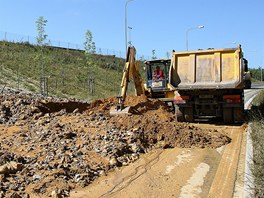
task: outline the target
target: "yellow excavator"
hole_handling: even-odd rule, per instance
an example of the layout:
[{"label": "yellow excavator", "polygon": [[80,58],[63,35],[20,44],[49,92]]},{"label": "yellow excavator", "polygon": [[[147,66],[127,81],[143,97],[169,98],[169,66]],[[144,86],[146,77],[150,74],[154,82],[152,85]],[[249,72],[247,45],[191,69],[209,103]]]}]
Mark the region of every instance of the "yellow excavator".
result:
[{"label": "yellow excavator", "polygon": [[124,67],[122,80],[121,83],[120,92],[117,98],[118,100],[117,105],[111,108],[110,111],[110,115],[130,114],[130,107],[126,107],[124,106],[124,102],[126,98],[127,93],[128,83],[132,80],[134,81],[135,89],[135,95],[138,96],[145,94],[144,84],[139,72],[139,68],[138,64],[135,59],[136,55],[136,50],[134,46],[129,46],[127,50],[125,67]]}]

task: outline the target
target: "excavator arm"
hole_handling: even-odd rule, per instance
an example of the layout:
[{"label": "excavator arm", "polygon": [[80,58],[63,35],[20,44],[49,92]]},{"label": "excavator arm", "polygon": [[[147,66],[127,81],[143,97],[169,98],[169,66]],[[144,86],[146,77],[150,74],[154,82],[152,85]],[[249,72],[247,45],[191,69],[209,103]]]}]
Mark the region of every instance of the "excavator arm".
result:
[{"label": "excavator arm", "polygon": [[126,60],[125,67],[124,65],[123,75],[120,88],[120,92],[117,98],[118,100],[116,107],[110,109],[110,115],[125,114],[129,114],[130,107],[124,107],[124,103],[127,95],[127,90],[129,82],[133,79],[135,86],[135,95],[138,96],[145,94],[144,88],[143,81],[140,75],[139,70],[138,64],[135,59],[136,55],[136,50],[134,46],[129,46],[127,51]]}]

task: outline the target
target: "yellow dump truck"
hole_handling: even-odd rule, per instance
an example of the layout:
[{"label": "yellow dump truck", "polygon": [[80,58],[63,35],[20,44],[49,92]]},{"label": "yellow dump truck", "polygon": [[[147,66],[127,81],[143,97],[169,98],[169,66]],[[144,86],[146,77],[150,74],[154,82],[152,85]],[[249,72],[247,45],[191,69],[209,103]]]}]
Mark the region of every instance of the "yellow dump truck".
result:
[{"label": "yellow dump truck", "polygon": [[192,122],[197,119],[222,118],[225,123],[231,123],[243,120],[244,108],[244,97],[243,93],[244,85],[244,81],[243,76],[245,71],[242,50],[240,45],[236,48],[200,50],[196,51],[177,52],[173,52],[169,74],[169,83],[175,92],[174,101],[176,116],[179,121],[183,121]]}]

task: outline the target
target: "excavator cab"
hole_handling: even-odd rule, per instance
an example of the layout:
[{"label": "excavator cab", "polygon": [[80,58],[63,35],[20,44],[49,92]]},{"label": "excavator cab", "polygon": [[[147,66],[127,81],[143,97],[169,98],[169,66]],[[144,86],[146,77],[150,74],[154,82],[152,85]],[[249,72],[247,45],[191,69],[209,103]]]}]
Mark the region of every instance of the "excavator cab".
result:
[{"label": "excavator cab", "polygon": [[158,96],[163,93],[166,88],[168,80],[169,67],[170,67],[171,60],[169,59],[155,59],[157,60],[153,60],[145,61],[145,67],[147,80],[146,81],[146,87],[152,90],[153,94],[153,96],[157,95],[157,97],[165,97],[163,96]]}]

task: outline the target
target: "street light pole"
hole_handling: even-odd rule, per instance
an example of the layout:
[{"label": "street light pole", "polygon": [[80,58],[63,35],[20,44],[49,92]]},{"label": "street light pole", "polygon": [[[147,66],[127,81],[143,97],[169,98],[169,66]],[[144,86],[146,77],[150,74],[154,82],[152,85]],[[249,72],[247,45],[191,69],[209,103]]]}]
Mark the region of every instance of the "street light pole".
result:
[{"label": "street light pole", "polygon": [[128,25],[129,33],[129,39],[128,44],[131,45],[132,45],[131,34],[132,27],[129,27]]},{"label": "street light pole", "polygon": [[261,71],[260,75],[261,73],[261,77],[260,81],[262,82],[262,67],[260,67],[260,73]]},{"label": "street light pole", "polygon": [[187,29],[186,34],[186,49],[188,52],[188,32],[192,30],[204,28],[205,27],[201,25],[199,26]]},{"label": "street light pole", "polygon": [[127,0],[125,4],[125,40],[126,54],[127,52],[127,6],[129,2],[134,1],[132,0]]}]

